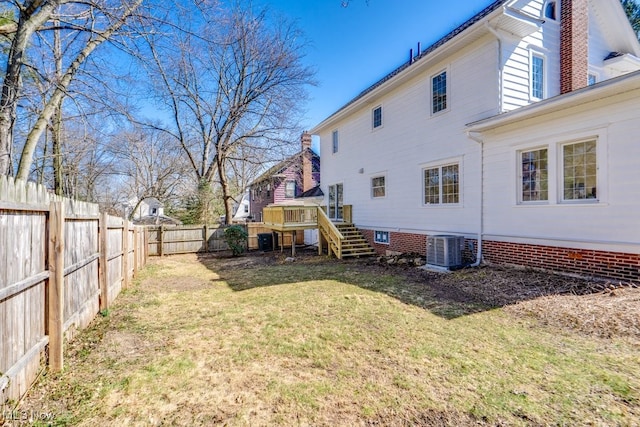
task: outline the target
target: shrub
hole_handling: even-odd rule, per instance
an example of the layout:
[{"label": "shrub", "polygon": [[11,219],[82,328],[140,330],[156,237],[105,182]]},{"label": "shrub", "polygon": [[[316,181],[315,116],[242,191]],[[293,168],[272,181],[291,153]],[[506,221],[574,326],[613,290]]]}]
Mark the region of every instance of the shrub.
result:
[{"label": "shrub", "polygon": [[232,251],[233,256],[237,256],[241,254],[246,250],[248,235],[247,231],[243,227],[236,225],[227,227],[224,231],[223,236],[224,240]]}]

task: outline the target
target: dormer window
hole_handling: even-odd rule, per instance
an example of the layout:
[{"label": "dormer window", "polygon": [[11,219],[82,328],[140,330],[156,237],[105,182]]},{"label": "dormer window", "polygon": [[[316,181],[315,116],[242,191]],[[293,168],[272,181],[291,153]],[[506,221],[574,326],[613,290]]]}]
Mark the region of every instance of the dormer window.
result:
[{"label": "dormer window", "polygon": [[544,11],[544,17],[552,20],[556,20],[557,18],[557,6],[556,1],[549,1],[545,6]]}]

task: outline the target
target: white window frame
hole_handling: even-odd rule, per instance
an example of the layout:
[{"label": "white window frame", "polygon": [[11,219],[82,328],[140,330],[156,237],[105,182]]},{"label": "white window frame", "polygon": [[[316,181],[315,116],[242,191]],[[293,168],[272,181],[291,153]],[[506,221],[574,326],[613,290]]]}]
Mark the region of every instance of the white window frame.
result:
[{"label": "white window frame", "polygon": [[[375,107],[371,109],[371,122],[372,130],[377,130],[382,128],[384,123],[383,111],[383,107],[381,103]],[[380,122],[376,127],[376,122],[375,118],[376,114],[376,110],[380,112]]]},{"label": "white window frame", "polygon": [[[461,159],[451,159],[451,160],[438,163],[434,163],[422,165],[421,172],[421,186],[422,192],[421,197],[423,207],[457,207],[462,206],[463,200],[463,195],[462,191],[463,187],[462,176],[463,164]],[[458,201],[450,203],[443,203],[443,192],[442,169],[451,166],[457,166],[458,170],[457,191]],[[427,170],[431,170],[434,169],[438,169],[438,203],[427,203],[425,195],[426,188],[425,183],[425,174]]]},{"label": "white window frame", "polygon": [[390,231],[374,230],[374,243],[379,244],[390,245]]},{"label": "white window frame", "polygon": [[[542,9],[541,18],[546,21],[547,19],[551,22],[559,22],[561,17],[560,12],[560,0],[547,0],[543,5]],[[552,2],[554,5],[554,15],[556,15],[552,18],[547,16],[546,12],[548,7]]]},{"label": "white window frame", "polygon": [[[386,198],[387,194],[386,189],[387,185],[386,176],[385,174],[377,174],[373,176],[371,176],[370,183],[370,194],[372,199],[381,199]],[[382,178],[383,180],[383,185],[381,186],[374,186],[374,180],[379,179]],[[382,188],[383,194],[381,195],[375,196],[375,189],[379,188]]]},{"label": "white window frame", "polygon": [[[431,75],[429,82],[429,88],[430,98],[429,102],[431,115],[434,116],[445,113],[445,112],[449,111],[451,99],[450,94],[451,80],[449,67],[447,67]],[[435,112],[434,97],[434,79],[442,75],[445,74],[445,107]]]},{"label": "white window frame", "polygon": [[[529,77],[530,79],[530,89],[529,87],[530,95],[531,100],[541,100],[547,98],[547,82],[548,78],[547,65],[547,60],[546,55],[538,51],[531,50],[529,59],[530,63]],[[534,83],[534,58],[538,58],[542,60],[542,78],[541,97],[536,96],[535,92]]]},{"label": "white window frame", "polygon": [[338,153],[339,149],[339,135],[338,130],[334,130],[332,133],[332,153],[334,154]]},{"label": "white window frame", "polygon": [[[578,205],[583,206],[600,206],[608,204],[608,151],[607,132],[606,128],[598,127],[576,132],[570,131],[559,134],[550,134],[543,137],[537,137],[513,147],[512,152],[511,172],[512,192],[512,203],[523,208],[529,207]],[[570,145],[588,141],[596,141],[596,197],[581,199],[564,199],[564,167],[563,146]],[[519,171],[521,167],[521,152],[533,151],[547,146],[547,161],[548,201],[532,201],[523,203],[521,196],[522,183]]]},{"label": "white window frame", "polygon": [[[599,167],[601,160],[599,159],[600,155],[600,151],[599,142],[597,137],[590,138],[583,138],[576,140],[563,142],[558,144],[558,189],[558,197],[561,204],[582,204],[599,203],[600,199],[601,183]],[[590,142],[595,143],[595,154],[596,158],[595,169],[595,191],[596,193],[594,197],[589,197],[590,191],[589,189],[585,187],[585,197],[570,199],[565,197],[565,169],[564,164],[565,160],[564,155],[564,150],[566,146],[582,144]]]},{"label": "white window frame", "polygon": [[[516,173],[518,178],[517,199],[519,204],[548,204],[551,196],[550,188],[552,183],[551,159],[550,147],[546,144],[541,146],[534,146],[521,149],[517,151],[517,171]],[[546,189],[547,195],[545,199],[537,200],[524,200],[523,187],[524,178],[523,163],[523,154],[546,149],[547,153],[546,163],[547,167],[546,172]]]},{"label": "white window frame", "polygon": [[[285,181],[284,195],[285,199],[294,199],[296,196],[296,184],[295,180],[291,180],[289,179]],[[288,194],[287,186],[291,184],[293,184],[293,193],[290,197]]]}]

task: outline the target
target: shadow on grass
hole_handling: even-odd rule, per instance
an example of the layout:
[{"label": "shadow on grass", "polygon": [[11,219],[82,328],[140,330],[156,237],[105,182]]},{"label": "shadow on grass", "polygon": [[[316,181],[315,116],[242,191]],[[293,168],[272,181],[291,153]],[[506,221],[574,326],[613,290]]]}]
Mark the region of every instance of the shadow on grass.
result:
[{"label": "shadow on grass", "polygon": [[392,266],[378,263],[376,257],[350,260],[336,260],[307,251],[300,253],[293,263],[286,261],[286,255],[275,252],[267,253],[251,253],[238,257],[203,254],[199,255],[199,261],[226,282],[231,289],[238,292],[258,288],[311,281],[334,280],[391,296],[405,303],[421,307],[443,318],[450,319],[494,309],[547,295],[588,293],[592,282],[584,279],[570,278],[536,271],[494,267],[469,268],[447,273],[429,271],[416,267]]}]

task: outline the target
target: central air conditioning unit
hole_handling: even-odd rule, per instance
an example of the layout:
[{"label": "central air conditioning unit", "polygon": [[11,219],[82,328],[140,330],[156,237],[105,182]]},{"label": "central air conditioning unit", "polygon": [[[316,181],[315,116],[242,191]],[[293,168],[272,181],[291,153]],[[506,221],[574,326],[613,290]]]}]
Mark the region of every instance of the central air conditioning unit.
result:
[{"label": "central air conditioning unit", "polygon": [[437,235],[433,236],[427,236],[427,264],[442,267],[457,267],[462,265],[462,250],[464,246],[464,237],[449,235]]}]

